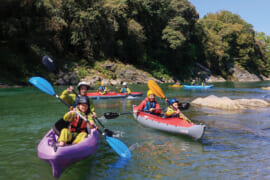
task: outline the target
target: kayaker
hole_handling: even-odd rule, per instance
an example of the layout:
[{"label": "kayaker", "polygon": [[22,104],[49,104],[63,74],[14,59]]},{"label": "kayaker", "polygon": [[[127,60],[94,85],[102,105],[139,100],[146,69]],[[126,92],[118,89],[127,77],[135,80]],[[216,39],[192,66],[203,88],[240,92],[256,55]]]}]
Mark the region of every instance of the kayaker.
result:
[{"label": "kayaker", "polygon": [[193,86],[197,85],[196,84],[195,80],[192,80],[191,85]]},{"label": "kayaker", "polygon": [[139,111],[144,111],[148,113],[155,114],[159,115],[161,113],[161,109],[159,103],[155,100],[155,96],[153,92],[150,89],[149,91],[148,89],[147,96],[140,104],[141,105],[138,105],[136,110],[133,112],[136,113]]},{"label": "kayaker", "polygon": [[[88,90],[92,88],[85,82],[83,81],[79,83],[77,87],[79,92],[78,96],[78,98],[74,92],[74,90],[73,86],[69,86],[66,90],[64,90],[60,96],[60,98],[64,100],[66,102],[71,106],[76,107],[77,103],[78,100],[80,96],[86,96]],[[93,101],[90,97],[89,99],[89,109],[91,110],[93,117],[96,117],[96,115]]]},{"label": "kayaker", "polygon": [[130,94],[131,92],[131,90],[127,87],[127,83],[125,82],[124,81],[123,86],[120,90],[119,92],[121,93],[125,93]]},{"label": "kayaker", "polygon": [[202,80],[202,86],[205,86],[205,80]]},{"label": "kayaker", "polygon": [[173,117],[180,117],[181,112],[179,108],[179,101],[175,98],[171,98],[173,99],[168,100],[168,106],[165,114],[166,118]]},{"label": "kayaker", "polygon": [[68,143],[76,144],[81,142],[87,135],[87,126],[88,122],[86,122],[75,112],[78,112],[86,118],[89,122],[91,127],[95,126],[95,124],[92,118],[90,109],[89,108],[89,98],[86,96],[80,96],[76,108],[75,108],[68,112],[64,115],[63,120],[67,122],[70,122],[69,128],[64,128],[61,130],[59,138],[58,137],[59,146],[63,146]]},{"label": "kayaker", "polygon": [[178,79],[174,85],[180,85],[180,83]]},{"label": "kayaker", "polygon": [[104,82],[101,82],[101,84],[99,88],[98,89],[99,94],[103,94],[102,95],[107,93],[108,91],[107,86],[106,88]]}]

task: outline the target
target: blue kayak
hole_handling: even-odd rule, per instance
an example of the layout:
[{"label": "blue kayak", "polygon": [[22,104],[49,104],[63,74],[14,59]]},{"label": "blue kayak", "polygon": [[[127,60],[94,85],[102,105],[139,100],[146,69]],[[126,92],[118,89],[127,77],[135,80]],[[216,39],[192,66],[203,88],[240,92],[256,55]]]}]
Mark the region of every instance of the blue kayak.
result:
[{"label": "blue kayak", "polygon": [[191,89],[202,89],[207,88],[211,88],[215,85],[204,85],[206,86],[198,85],[184,85],[183,84],[184,88]]}]

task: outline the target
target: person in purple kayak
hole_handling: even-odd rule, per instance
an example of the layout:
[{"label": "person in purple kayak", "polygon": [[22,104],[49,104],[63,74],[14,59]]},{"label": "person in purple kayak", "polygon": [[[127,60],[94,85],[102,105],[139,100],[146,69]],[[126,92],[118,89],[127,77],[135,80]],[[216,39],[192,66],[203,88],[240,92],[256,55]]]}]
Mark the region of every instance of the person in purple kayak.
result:
[{"label": "person in purple kayak", "polygon": [[[79,92],[79,94],[78,95],[74,93],[74,89],[73,86],[69,86],[66,90],[64,90],[60,96],[60,98],[64,100],[66,102],[71,106],[76,107],[78,100],[80,96],[86,96],[89,89],[94,89],[90,87],[87,82],[82,81],[82,82],[79,83],[77,87]],[[96,115],[93,101],[90,97],[89,100],[89,106],[90,110],[92,113],[93,117],[96,117]]]},{"label": "person in purple kayak", "polygon": [[[58,137],[59,146],[63,146],[67,144],[68,143],[76,144],[81,142],[87,135],[88,130],[87,129],[87,125],[91,126],[89,127],[91,128],[95,127],[95,124],[92,118],[91,112],[89,108],[89,98],[86,96],[80,96],[76,108],[73,109],[68,112],[63,116],[63,120],[70,123],[68,128],[64,128],[61,130],[59,138]],[[79,115],[78,113],[79,113],[85,117],[88,121],[87,122],[82,119]]]}]

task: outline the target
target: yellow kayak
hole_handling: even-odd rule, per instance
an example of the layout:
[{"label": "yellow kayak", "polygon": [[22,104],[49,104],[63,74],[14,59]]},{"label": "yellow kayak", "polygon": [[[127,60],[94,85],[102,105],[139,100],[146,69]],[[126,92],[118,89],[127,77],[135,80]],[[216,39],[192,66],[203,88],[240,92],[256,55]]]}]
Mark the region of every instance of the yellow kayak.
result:
[{"label": "yellow kayak", "polygon": [[175,84],[167,86],[169,87],[173,87],[180,88],[184,86],[182,85],[178,85]]}]

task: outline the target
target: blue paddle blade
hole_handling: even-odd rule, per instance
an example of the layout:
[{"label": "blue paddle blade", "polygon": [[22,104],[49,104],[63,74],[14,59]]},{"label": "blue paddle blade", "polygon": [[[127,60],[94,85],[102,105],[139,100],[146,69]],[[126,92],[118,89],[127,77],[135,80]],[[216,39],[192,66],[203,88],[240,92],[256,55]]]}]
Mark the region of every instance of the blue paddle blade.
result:
[{"label": "blue paddle blade", "polygon": [[131,157],[131,153],[129,149],[123,142],[118,139],[112,137],[106,136],[106,140],[109,144],[119,156],[123,158],[130,159]]},{"label": "blue paddle blade", "polygon": [[55,92],[52,86],[48,81],[41,77],[33,77],[29,79],[29,82],[36,87],[42,91],[50,95],[54,96],[55,94]]}]

